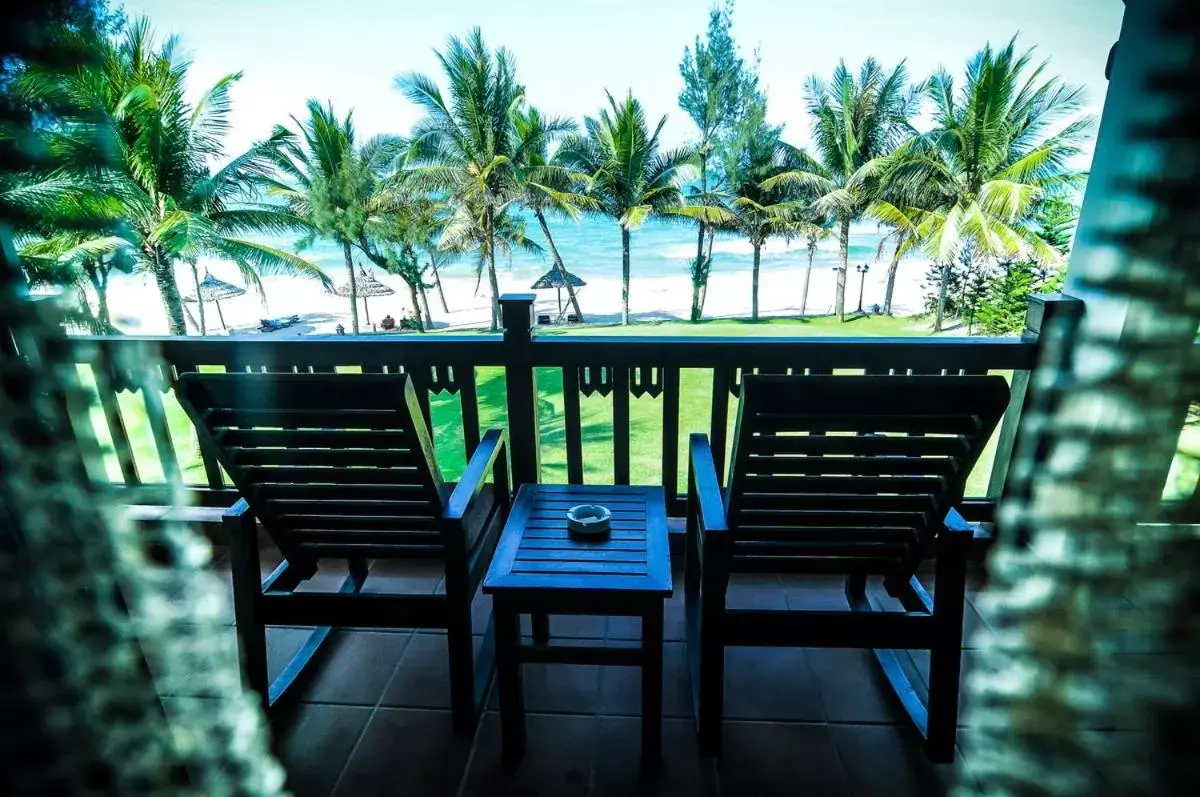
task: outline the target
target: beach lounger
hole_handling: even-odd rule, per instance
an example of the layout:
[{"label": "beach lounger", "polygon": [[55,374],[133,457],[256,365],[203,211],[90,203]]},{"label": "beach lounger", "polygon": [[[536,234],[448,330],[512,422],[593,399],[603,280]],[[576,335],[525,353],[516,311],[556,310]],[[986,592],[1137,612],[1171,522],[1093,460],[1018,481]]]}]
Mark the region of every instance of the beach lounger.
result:
[{"label": "beach lounger", "polygon": [[275,331],[289,327],[300,322],[299,314],[290,316],[273,319],[261,319],[259,330],[265,332]]},{"label": "beach lounger", "polygon": [[[336,626],[439,629],[447,630],[452,722],[457,733],[473,732],[494,666],[493,632],[490,615],[479,654],[474,653],[471,602],[490,563],[511,502],[505,432],[490,429],[474,451],[457,485],[444,483],[435,459],[430,434],[407,374],[184,373],[176,387],[180,403],[243,497],[222,516],[230,539],[236,625],[241,644],[244,678],[271,709],[315,663],[314,656]],[[411,594],[379,593],[362,593],[370,559],[433,559],[444,566],[444,591]],[[273,683],[268,681],[266,627],[272,625],[318,627]],[[295,591],[331,559],[348,561],[348,576],[338,591]],[[256,519],[284,556],[284,562],[264,580],[261,574]]]},{"label": "beach lounger", "polygon": [[[924,741],[929,758],[940,763],[954,760],[961,658],[967,549],[974,531],[955,511],[970,472],[1009,402],[1008,384],[1000,376],[744,376],[727,487],[722,491],[707,435],[693,434],[690,439],[685,584],[686,640],[700,747],[707,755],[720,753],[725,646],[869,647]],[[807,611],[730,608],[725,604],[730,573],[844,574],[848,611]],[[928,699],[921,701],[901,665],[896,650],[929,650]],[[866,589],[868,576],[883,576],[883,586],[905,611],[886,611]],[[936,594],[931,598],[914,574],[920,562],[936,554]]]}]

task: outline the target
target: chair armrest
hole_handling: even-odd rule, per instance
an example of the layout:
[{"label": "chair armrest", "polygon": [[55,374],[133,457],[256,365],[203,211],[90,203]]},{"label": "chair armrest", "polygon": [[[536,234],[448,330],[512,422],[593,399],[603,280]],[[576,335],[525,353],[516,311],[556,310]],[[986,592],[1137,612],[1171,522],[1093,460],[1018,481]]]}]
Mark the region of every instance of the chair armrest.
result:
[{"label": "chair armrest", "polygon": [[968,523],[956,509],[950,508],[943,522],[945,529],[953,535],[960,535],[964,534],[973,537],[975,529],[974,525]]},{"label": "chair armrest", "polygon": [[722,532],[727,531],[727,527],[723,500],[714,462],[710,443],[706,434],[694,433],[689,437],[689,504],[695,504],[689,507],[689,514],[694,512],[702,533]]},{"label": "chair armrest", "polygon": [[[483,489],[486,477],[499,457],[505,456],[506,432],[500,429],[491,429],[484,436],[472,455],[458,483],[450,495],[442,515],[443,520],[461,521],[470,507],[471,502]],[[498,491],[507,489],[507,485],[495,485]]]},{"label": "chair armrest", "polygon": [[974,540],[975,526],[965,520],[959,512],[952,507],[948,511],[943,521],[943,528],[938,537],[938,546],[953,546],[964,550]]},{"label": "chair armrest", "polygon": [[221,520],[222,524],[231,535],[237,533],[248,531],[253,534],[257,534],[257,522],[246,501],[243,497],[222,513]]}]

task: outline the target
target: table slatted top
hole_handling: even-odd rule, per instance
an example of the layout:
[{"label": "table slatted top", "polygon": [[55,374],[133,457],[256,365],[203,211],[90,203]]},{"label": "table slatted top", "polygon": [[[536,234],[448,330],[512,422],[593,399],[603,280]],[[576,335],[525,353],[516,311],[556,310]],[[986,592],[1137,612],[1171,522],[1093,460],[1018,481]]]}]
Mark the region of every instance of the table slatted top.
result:
[{"label": "table slatted top", "polygon": [[[526,484],[520,488],[482,588],[489,594],[511,590],[552,589],[613,590],[669,595],[672,590],[664,490],[660,487],[545,485]],[[605,540],[583,541],[572,538],[567,530],[566,511],[579,504],[600,504],[612,512],[612,532]]]}]

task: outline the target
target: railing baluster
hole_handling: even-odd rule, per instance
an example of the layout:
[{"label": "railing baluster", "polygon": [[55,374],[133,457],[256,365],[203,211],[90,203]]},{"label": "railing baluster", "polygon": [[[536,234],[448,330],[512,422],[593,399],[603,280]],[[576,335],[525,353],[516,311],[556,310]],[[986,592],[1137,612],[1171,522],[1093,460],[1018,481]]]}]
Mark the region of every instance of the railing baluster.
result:
[{"label": "railing baluster", "polygon": [[512,294],[501,298],[504,333],[503,341],[508,355],[505,360],[505,380],[514,489],[522,483],[535,483],[540,480],[540,457],[538,427],[536,370],[533,366],[532,313],[535,296],[531,294]]},{"label": "railing baluster", "polygon": [[670,509],[675,504],[678,491],[679,417],[680,372],[678,367],[668,365],[662,369],[662,481]]},{"label": "railing baluster", "polygon": [[455,378],[458,384],[465,453],[467,462],[479,444],[481,434],[475,370],[473,366],[465,363],[454,367]]},{"label": "railing baluster", "polygon": [[155,385],[144,385],[141,390],[147,413],[147,419],[165,479],[169,483],[181,482],[181,473],[173,439],[167,422],[161,394]]},{"label": "railing baluster", "polygon": [[433,427],[429,394],[430,382],[430,370],[428,366],[419,366],[406,369],[412,382],[419,406],[427,427],[433,432]]},{"label": "railing baluster", "polygon": [[116,392],[112,389],[108,375],[100,373],[94,368],[95,381],[102,410],[118,461],[124,484],[130,487],[138,486],[142,483],[133,454],[127,428],[120,410]]},{"label": "railing baluster", "polygon": [[716,471],[719,480],[724,481],[728,416],[729,390],[731,371],[727,366],[717,366],[713,368],[712,385],[710,439]]},{"label": "railing baluster", "polygon": [[[216,456],[216,452],[211,445],[203,436],[196,435],[207,485],[211,489],[218,490],[223,488],[224,484],[220,467]],[[197,372],[201,369],[199,364],[188,366],[180,366],[176,368],[176,373]]]},{"label": "railing baluster", "polygon": [[613,402],[612,409],[613,425],[614,485],[628,485],[630,481],[630,369],[626,367],[616,367],[612,369],[613,379]]},{"label": "railing baluster", "polygon": [[567,366],[562,368],[562,376],[564,407],[564,434],[566,446],[567,478],[569,484],[583,484],[581,417],[579,375],[578,366]]}]

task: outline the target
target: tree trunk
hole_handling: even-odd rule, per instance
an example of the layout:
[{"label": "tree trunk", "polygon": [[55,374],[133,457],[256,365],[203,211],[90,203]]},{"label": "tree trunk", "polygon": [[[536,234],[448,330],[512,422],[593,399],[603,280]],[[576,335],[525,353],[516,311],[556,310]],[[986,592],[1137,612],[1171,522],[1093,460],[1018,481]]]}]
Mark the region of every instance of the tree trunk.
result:
[{"label": "tree trunk", "polygon": [[182,300],[180,295],[173,268],[173,264],[163,256],[161,252],[156,249],[152,252],[154,277],[164,305],[169,325],[169,334],[184,337],[187,333]]},{"label": "tree trunk", "polygon": [[904,239],[902,236],[897,242],[889,268],[887,278],[883,311],[885,315],[892,316],[892,306],[895,281],[899,263],[901,258],[901,249],[904,243]]},{"label": "tree trunk", "polygon": [[435,258],[430,255],[430,265],[434,278],[435,283],[444,312],[449,314],[449,309],[446,300]]},{"label": "tree trunk", "polygon": [[555,267],[564,281],[568,295],[569,303],[582,323],[584,319],[574,288],[570,282],[565,267],[553,240],[543,212],[537,208],[535,215],[541,227],[544,236],[550,249]]},{"label": "tree trunk", "polygon": [[97,319],[105,334],[111,334],[113,330],[107,298],[107,272],[102,267],[98,268],[89,263],[84,266],[90,282],[97,297]]},{"label": "tree trunk", "polygon": [[942,328],[948,289],[948,280],[950,269],[950,264],[946,263],[941,266],[941,273],[938,304],[937,304],[933,332],[940,332]]},{"label": "tree trunk", "polygon": [[622,239],[622,302],[621,325],[629,325],[629,300],[630,278],[630,231],[622,225],[621,231]]},{"label": "tree trunk", "polygon": [[761,244],[754,241],[753,246],[752,292],[752,321],[758,321],[759,315],[759,283],[761,252]]},{"label": "tree trunk", "polygon": [[807,267],[803,275],[801,286],[801,292],[800,315],[804,316],[806,313],[807,300],[809,291],[811,275],[816,248],[815,244],[810,244],[808,248],[808,260]]},{"label": "tree trunk", "polygon": [[421,306],[424,316],[424,325],[427,329],[432,327],[432,321],[426,289],[423,284],[419,286],[419,295],[421,302]]},{"label": "tree trunk", "polygon": [[487,248],[487,261],[489,282],[491,293],[491,300],[492,316],[491,331],[496,331],[500,328],[501,320],[499,301],[499,289],[495,263],[495,250],[494,209],[490,207],[485,211],[485,244]]},{"label": "tree trunk", "polygon": [[199,323],[198,328],[201,336],[206,336],[206,324],[204,303],[201,294],[201,282],[198,273],[198,269],[195,263],[191,263],[191,270],[193,275],[198,311],[198,319]]},{"label": "tree trunk", "polygon": [[349,298],[351,314],[351,324],[353,334],[359,334],[360,330],[357,305],[357,278],[352,257],[351,245],[349,240],[343,240],[343,250],[345,263],[349,276]]},{"label": "tree trunk", "polygon": [[839,320],[845,322],[845,291],[848,269],[848,256],[850,229],[850,218],[847,216],[842,219],[839,238],[840,260],[837,275],[837,280],[835,298],[835,312]]},{"label": "tree trunk", "polygon": [[[704,299],[710,265],[705,262],[704,253],[704,244],[706,229],[706,223],[701,219],[698,227],[697,252],[693,275],[693,295],[690,319],[693,323],[698,322],[701,318],[703,310]],[[707,194],[707,154],[702,147],[700,160],[701,202]]]},{"label": "tree trunk", "polygon": [[[423,332],[425,328],[421,318],[421,308],[420,297],[423,291],[419,292],[417,287],[410,283],[407,283],[410,290],[410,299],[414,308],[413,320],[417,323],[418,330]],[[428,315],[427,309],[425,314]]]}]

